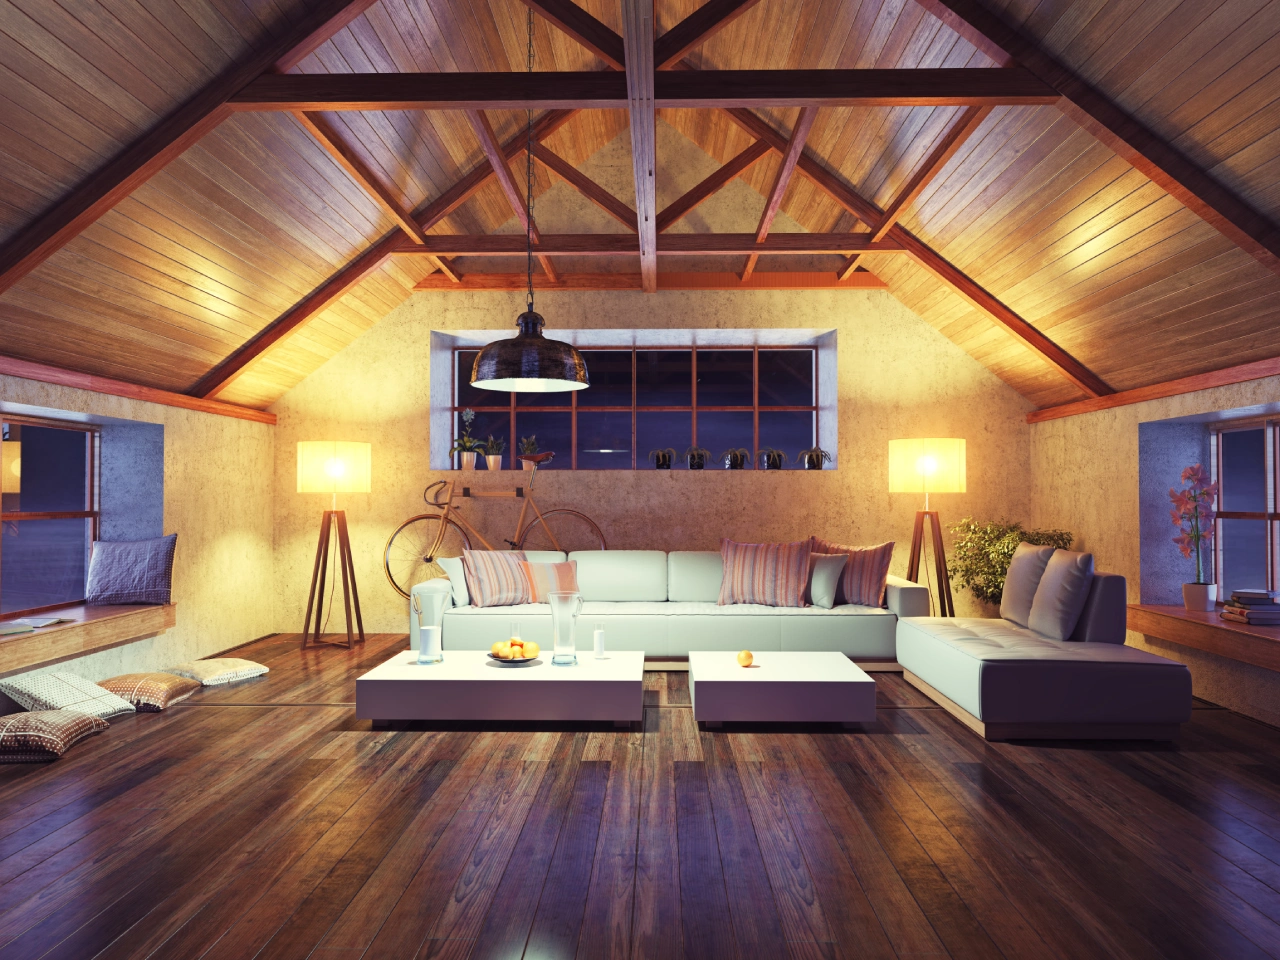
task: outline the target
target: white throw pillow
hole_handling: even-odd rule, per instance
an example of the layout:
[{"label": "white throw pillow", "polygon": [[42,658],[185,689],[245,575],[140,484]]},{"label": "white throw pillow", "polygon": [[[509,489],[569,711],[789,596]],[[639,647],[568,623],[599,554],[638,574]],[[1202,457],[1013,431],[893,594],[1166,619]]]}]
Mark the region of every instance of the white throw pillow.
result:
[{"label": "white throw pillow", "polygon": [[269,673],[268,667],[249,660],[237,658],[214,658],[210,659],[190,661],[168,668],[164,672],[196,680],[204,686],[216,686]]},{"label": "white throw pillow", "polygon": [[437,557],[436,561],[445,572],[452,588],[454,606],[463,607],[470,605],[470,599],[466,583],[462,557]]},{"label": "white throw pillow", "polygon": [[0,690],[28,711],[70,709],[98,718],[105,719],[122,714],[136,712],[131,702],[76,674],[60,673],[29,673],[0,682]]},{"label": "white throw pillow", "polygon": [[810,558],[811,568],[810,581],[808,589],[809,599],[813,606],[826,609],[830,609],[834,607],[841,574],[848,559],[848,554],[823,554],[813,553]]},{"label": "white throw pillow", "polygon": [[1000,617],[1024,627],[1028,625],[1034,597],[1047,565],[1055,550],[1053,546],[1037,546],[1023,542],[1018,544],[1007,572],[1000,607]]},{"label": "white throw pillow", "polygon": [[1027,626],[1033,631],[1055,640],[1065,641],[1073,632],[1085,605],[1092,584],[1094,565],[1092,554],[1061,550],[1055,550],[1047,565],[1035,593]]}]

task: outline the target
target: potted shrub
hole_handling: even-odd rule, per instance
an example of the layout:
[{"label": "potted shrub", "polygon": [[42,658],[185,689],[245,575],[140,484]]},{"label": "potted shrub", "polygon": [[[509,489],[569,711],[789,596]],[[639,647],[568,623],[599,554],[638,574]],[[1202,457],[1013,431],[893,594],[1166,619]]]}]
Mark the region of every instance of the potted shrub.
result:
[{"label": "potted shrub", "polygon": [[654,464],[656,469],[663,470],[671,470],[676,454],[674,448],[666,448],[664,449],[656,449],[649,452],[648,457]]},{"label": "potted shrub", "polygon": [[492,471],[502,470],[502,455],[505,449],[505,441],[501,438],[494,438],[491,434],[484,445],[484,449],[487,468]]},{"label": "potted shrub", "polygon": [[798,462],[801,462],[806,470],[822,470],[825,463],[831,462],[832,459],[829,453],[817,446],[801,451],[798,455]]},{"label": "potted shrub", "polygon": [[[520,438],[519,445],[521,455],[532,455],[539,452],[538,444],[536,440],[536,435],[532,435],[528,437]],[[522,468],[527,471],[532,471],[536,465],[526,461],[522,461]]]},{"label": "potted shrub", "polygon": [[463,424],[462,434],[454,441],[450,451],[451,456],[456,453],[459,455],[461,469],[468,470],[474,470],[477,453],[483,445],[481,441],[470,435],[470,428],[475,416],[474,411],[468,408],[462,412],[461,417]]},{"label": "potted shrub", "polygon": [[784,451],[770,447],[766,447],[757,451],[756,458],[756,465],[766,470],[781,470],[788,461],[787,455]]},{"label": "potted shrub", "polygon": [[1220,485],[1210,482],[1209,476],[1200,463],[1182,470],[1181,480],[1190,486],[1180,490],[1170,489],[1169,495],[1173,505],[1171,512],[1172,523],[1179,529],[1179,535],[1171,539],[1188,560],[1194,555],[1196,563],[1196,581],[1182,585],[1185,608],[1189,611],[1213,612],[1216,604],[1217,585],[1205,580],[1202,546],[1213,538],[1215,514],[1213,506]]},{"label": "potted shrub", "polygon": [[1001,602],[1006,575],[1015,550],[1020,542],[1069,550],[1075,538],[1070,532],[1057,530],[1027,530],[1019,523],[1006,520],[980,522],[968,517],[950,526],[954,539],[949,567],[952,577],[958,588],[968,588],[975,598],[985,605],[998,606]]},{"label": "potted shrub", "polygon": [[736,470],[744,469],[750,458],[750,454],[748,450],[744,448],[732,448],[722,453],[720,458],[727,469]]},{"label": "potted shrub", "polygon": [[687,460],[689,470],[704,470],[706,462],[711,456],[710,450],[695,446],[691,446],[686,450],[684,455]]}]

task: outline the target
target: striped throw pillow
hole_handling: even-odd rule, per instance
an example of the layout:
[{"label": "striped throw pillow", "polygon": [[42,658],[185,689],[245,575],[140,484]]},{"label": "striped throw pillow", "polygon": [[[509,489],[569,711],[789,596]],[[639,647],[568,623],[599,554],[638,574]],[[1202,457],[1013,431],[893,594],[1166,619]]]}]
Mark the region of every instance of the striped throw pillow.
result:
[{"label": "striped throw pillow", "polygon": [[472,605],[479,607],[514,605],[530,603],[530,588],[520,565],[527,560],[523,551],[480,551],[464,550],[463,561],[466,582]]},{"label": "striped throw pillow", "polygon": [[811,537],[812,551],[827,554],[843,553],[849,556],[842,574],[836,599],[837,604],[853,604],[877,607],[883,606],[888,572],[895,544],[890,542],[870,547],[851,547],[842,545],[817,537]]},{"label": "striped throw pillow", "polygon": [[539,563],[523,561],[519,564],[529,587],[530,603],[549,603],[549,594],[553,592],[578,592],[579,588],[576,577],[576,561],[569,561],[554,563]]},{"label": "striped throw pillow", "polygon": [[803,607],[811,550],[810,540],[788,543],[754,544],[737,543],[726,538],[721,541],[722,562],[724,571],[718,605],[757,604],[779,607]]}]

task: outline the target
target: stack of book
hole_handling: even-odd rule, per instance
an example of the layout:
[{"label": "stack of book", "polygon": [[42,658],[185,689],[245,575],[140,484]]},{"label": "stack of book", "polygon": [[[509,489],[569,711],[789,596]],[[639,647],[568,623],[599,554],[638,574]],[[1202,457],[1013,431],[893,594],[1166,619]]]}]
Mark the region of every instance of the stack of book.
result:
[{"label": "stack of book", "polygon": [[1256,625],[1280,625],[1280,591],[1252,590],[1235,590],[1224,606],[1221,616],[1223,620]]}]

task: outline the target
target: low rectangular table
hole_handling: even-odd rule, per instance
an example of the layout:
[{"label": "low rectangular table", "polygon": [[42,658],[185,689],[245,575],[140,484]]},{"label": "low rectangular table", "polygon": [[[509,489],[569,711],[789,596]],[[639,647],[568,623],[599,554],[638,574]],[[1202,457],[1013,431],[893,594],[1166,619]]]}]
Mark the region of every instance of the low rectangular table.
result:
[{"label": "low rectangular table", "polygon": [[735,652],[694,652],[689,654],[689,683],[695,721],[715,724],[725,722],[873,722],[876,717],[875,681],[840,652],[808,652],[762,651],[755,654],[752,666],[744,668],[737,663]]},{"label": "low rectangular table", "polygon": [[416,651],[401,652],[356,680],[356,715],[377,723],[410,720],[560,721],[611,721],[630,724],[643,720],[643,653],[639,651],[612,651],[603,661],[581,653],[575,666],[554,666],[547,655],[527,664],[502,665],[491,659],[486,651],[446,650],[441,663],[418,665]]}]

